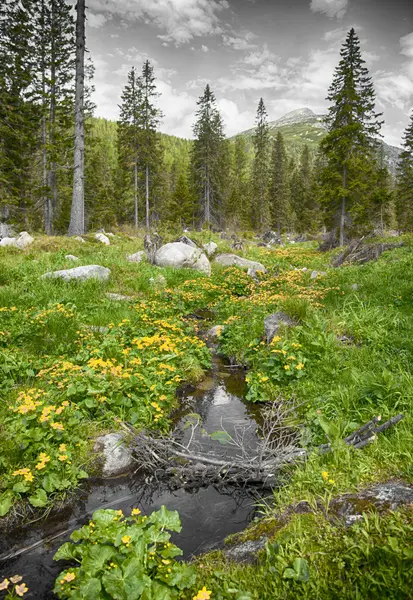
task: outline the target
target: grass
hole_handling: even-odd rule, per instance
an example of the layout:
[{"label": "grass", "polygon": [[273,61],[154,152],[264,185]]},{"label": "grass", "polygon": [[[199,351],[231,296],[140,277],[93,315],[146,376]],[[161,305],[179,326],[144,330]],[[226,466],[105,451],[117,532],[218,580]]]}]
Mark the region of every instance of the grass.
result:
[{"label": "grass", "polygon": [[[313,451],[305,464],[284,471],[282,485],[262,510],[266,529],[271,532],[271,542],[256,564],[243,568],[228,562],[220,552],[199,558],[197,590],[206,585],[212,599],[263,600],[281,598],[408,598],[412,583],[412,514],[409,508],[381,516],[370,514],[349,530],[331,523],[319,509],[308,515],[296,515],[281,525],[277,517],[294,503],[305,500],[315,507],[321,502],[327,509],[331,498],[392,477],[413,483],[413,301],[413,238],[403,237],[406,246],[383,254],[377,262],[331,269],[332,253],[320,254],[312,242],[272,249],[249,245],[242,255],[263,263],[268,270],[258,285],[241,270],[214,265],[211,278],[190,270],[159,269],[146,263],[128,263],[125,256],[142,249],[142,239],[119,233],[107,248],[89,236],[86,245],[67,238],[40,238],[24,252],[12,248],[0,249],[0,316],[0,380],[2,437],[0,510],[5,516],[24,503],[42,508],[68,494],[92,468],[89,452],[93,435],[118,428],[117,420],[127,419],[138,425],[167,430],[180,382],[199,379],[209,364],[209,353],[195,336],[196,328],[181,317],[205,308],[215,314],[215,324],[226,325],[219,339],[221,352],[249,365],[248,398],[256,402],[294,396],[300,405],[295,422],[302,430],[302,443],[310,449],[327,441],[323,423],[330,423],[339,433],[333,441],[334,451],[322,456]],[[405,419],[360,452],[346,446],[337,440],[378,414],[384,421],[402,411]],[[111,269],[109,282],[66,283],[40,279],[46,271],[96,263]],[[270,348],[263,341],[265,315],[282,310],[295,319],[298,326],[284,330]],[[38,424],[45,406],[61,407],[63,402],[70,403],[63,424],[76,436]],[[230,251],[230,245],[212,233],[200,232],[192,236],[198,242],[216,241],[220,251]],[[41,391],[38,412],[12,412],[23,405],[27,407]],[[106,298],[109,291],[132,296],[134,301],[115,302]],[[166,289],[156,289],[149,280],[161,272],[166,279]],[[34,481],[13,472],[29,467]],[[327,275],[310,280],[311,270],[326,271]],[[110,328],[100,334],[87,328],[91,325]],[[41,451],[51,458],[40,470]],[[70,253],[80,257],[75,264],[64,258]]]}]

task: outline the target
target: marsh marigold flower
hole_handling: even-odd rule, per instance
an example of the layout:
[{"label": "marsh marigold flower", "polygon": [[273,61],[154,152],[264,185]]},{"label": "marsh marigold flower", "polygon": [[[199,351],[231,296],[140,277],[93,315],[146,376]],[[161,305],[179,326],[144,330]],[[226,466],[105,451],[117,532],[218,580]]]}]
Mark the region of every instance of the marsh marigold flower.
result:
[{"label": "marsh marigold flower", "polygon": [[23,583],[21,584],[16,586],[15,588],[15,592],[18,596],[22,597],[28,590],[28,588],[25,583]]},{"label": "marsh marigold flower", "polygon": [[200,590],[198,591],[197,595],[193,597],[193,600],[210,600],[212,592],[207,590],[205,586]]}]

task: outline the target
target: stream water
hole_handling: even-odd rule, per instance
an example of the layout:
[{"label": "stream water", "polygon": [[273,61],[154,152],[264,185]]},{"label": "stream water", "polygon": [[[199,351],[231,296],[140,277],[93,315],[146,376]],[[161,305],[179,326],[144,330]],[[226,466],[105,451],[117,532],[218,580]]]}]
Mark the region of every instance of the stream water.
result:
[{"label": "stream water", "polygon": [[[219,546],[227,535],[243,530],[254,516],[254,494],[247,489],[205,487],[194,491],[182,489],[171,491],[166,484],[148,481],[143,475],[131,475],[120,478],[88,480],[74,504],[50,518],[20,529],[0,539],[0,578],[21,574],[30,591],[24,598],[48,599],[55,597],[52,592],[54,582],[62,568],[60,564],[53,561],[53,555],[62,543],[68,540],[71,532],[88,522],[93,511],[99,508],[121,509],[128,515],[132,507],[139,507],[145,515],[165,505],[169,510],[179,510],[182,526],[181,534],[173,534],[173,540],[183,551],[186,558]],[[185,416],[192,412],[201,415],[204,429],[210,433],[224,428],[232,435],[237,426],[249,426],[248,439],[252,447],[256,438],[256,430],[260,415],[244,402],[245,390],[244,372],[240,369],[230,368],[220,359],[214,356],[212,369],[197,387],[185,393],[180,410],[176,415],[177,423],[182,423]],[[212,451],[228,456],[228,449],[206,436],[200,436],[198,440],[203,451]],[[27,549],[13,558],[4,558],[23,550]],[[183,431],[182,436],[189,435]]]}]

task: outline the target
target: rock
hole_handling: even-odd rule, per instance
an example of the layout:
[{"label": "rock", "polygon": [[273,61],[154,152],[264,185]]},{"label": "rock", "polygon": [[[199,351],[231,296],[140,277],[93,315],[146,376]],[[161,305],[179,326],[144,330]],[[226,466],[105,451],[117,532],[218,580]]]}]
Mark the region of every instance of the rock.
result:
[{"label": "rock", "polygon": [[108,299],[112,300],[113,301],[130,301],[135,299],[132,296],[124,295],[116,293],[107,293],[106,295]]},{"label": "rock", "polygon": [[123,433],[111,433],[95,439],[94,451],[102,456],[103,462],[103,466],[102,473],[104,477],[113,477],[123,475],[130,471],[134,464],[131,450],[125,446]]},{"label": "rock", "polygon": [[166,279],[162,274],[158,274],[157,276],[153,278],[153,277],[149,279],[150,284],[154,287],[158,289],[160,289],[165,288],[167,284],[167,280]]},{"label": "rock", "polygon": [[248,268],[247,274],[257,283],[261,282],[260,281],[257,275],[257,272],[255,268]]},{"label": "rock", "polygon": [[0,240],[6,238],[11,238],[15,236],[13,229],[10,225],[6,223],[0,222]]},{"label": "rock", "polygon": [[85,327],[89,330],[93,332],[98,333],[104,334],[109,332],[110,331],[109,327],[104,326],[100,326],[86,325]]},{"label": "rock", "polygon": [[29,233],[25,232],[21,232],[17,238],[16,239],[16,246],[19,248],[23,249],[30,245],[34,242],[34,239]]},{"label": "rock", "polygon": [[256,271],[262,271],[266,272],[266,268],[261,263],[249,260],[233,254],[222,254],[215,257],[215,262],[224,266],[237,266],[248,269],[249,268],[253,269]]},{"label": "rock", "polygon": [[182,236],[180,236],[176,241],[176,242],[180,242],[185,244],[191,247],[196,248],[198,247],[196,243],[194,242],[188,237],[184,235]]},{"label": "rock", "polygon": [[181,242],[174,242],[172,243],[168,243],[157,250],[154,259],[154,263],[158,266],[162,267],[187,268],[196,269],[208,275],[211,275],[211,266],[209,261],[205,254],[200,249],[189,246]]},{"label": "rock", "polygon": [[216,251],[218,247],[216,243],[214,242],[208,242],[210,243],[203,244],[203,248],[205,251],[208,257],[212,256]]},{"label": "rock", "polygon": [[106,236],[113,238],[116,236],[114,234],[110,232],[106,232]]},{"label": "rock", "polygon": [[311,280],[315,279],[319,276],[325,276],[328,274],[325,272],[312,271],[310,278]]},{"label": "rock", "polygon": [[394,481],[389,481],[380,483],[357,493],[351,493],[340,496],[332,500],[329,506],[329,515],[343,519],[348,526],[356,521],[363,518],[363,512],[367,512],[369,509],[381,512],[388,510],[394,511],[401,506],[413,503],[413,486],[404,482]]},{"label": "rock", "polygon": [[73,261],[78,261],[79,259],[79,258],[71,254],[69,254],[65,256],[65,259]]},{"label": "rock", "polygon": [[299,243],[306,242],[307,240],[307,236],[304,234],[303,234],[296,236],[294,239],[295,242]]},{"label": "rock", "polygon": [[262,236],[262,240],[267,244],[280,244],[281,242],[281,238],[276,232],[272,231],[266,231]]},{"label": "rock", "polygon": [[86,243],[86,242],[83,238],[79,236],[74,236],[76,237],[72,238],[82,243]]},{"label": "rock", "polygon": [[278,332],[281,327],[286,326],[291,327],[296,325],[296,322],[292,319],[284,312],[279,312],[266,316],[264,320],[264,329],[268,344],[270,343]]},{"label": "rock", "polygon": [[139,252],[132,254],[127,257],[127,261],[132,262],[138,263],[143,261],[145,258],[145,252],[143,251],[139,251]]},{"label": "rock", "polygon": [[155,264],[155,257],[156,253],[161,246],[163,242],[161,237],[158,233],[154,232],[153,234],[146,234],[144,237],[144,247],[148,260],[150,264]]},{"label": "rock", "polygon": [[103,281],[107,280],[111,273],[110,269],[97,265],[87,265],[65,270],[61,270],[47,273],[42,276],[42,279],[53,278],[59,278],[66,281],[75,280],[80,280],[82,281],[94,278]]},{"label": "rock", "polygon": [[264,536],[257,540],[251,540],[237,544],[233,546],[229,549],[224,551],[226,558],[233,561],[240,563],[251,563],[255,561],[255,557],[256,553],[264,548],[267,541],[267,538]]},{"label": "rock", "polygon": [[357,291],[358,291],[360,287],[359,284],[352,284],[351,287],[352,290]]},{"label": "rock", "polygon": [[4,238],[0,240],[0,247],[9,247],[7,246],[17,247],[16,242],[16,238],[14,237],[4,237]]},{"label": "rock", "polygon": [[110,245],[110,241],[108,237],[105,234],[101,233],[96,233],[95,235],[95,239],[106,245]]},{"label": "rock", "polygon": [[220,337],[222,333],[225,329],[225,326],[221,325],[216,325],[209,329],[207,333],[207,337],[210,339],[215,339]]}]

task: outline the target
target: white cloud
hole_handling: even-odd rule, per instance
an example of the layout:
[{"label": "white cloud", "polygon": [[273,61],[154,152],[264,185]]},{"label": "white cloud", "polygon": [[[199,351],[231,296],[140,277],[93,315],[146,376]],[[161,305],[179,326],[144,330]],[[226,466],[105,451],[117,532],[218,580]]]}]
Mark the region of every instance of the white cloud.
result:
[{"label": "white cloud", "polygon": [[277,58],[275,54],[269,50],[267,45],[265,44],[262,49],[251,52],[243,59],[243,63],[252,66],[257,67],[261,65],[269,60],[274,60]]},{"label": "white cloud", "polygon": [[251,49],[256,48],[256,44],[252,43],[252,42],[257,36],[251,32],[248,31],[246,32],[232,35],[226,34],[223,35],[223,44],[236,50],[247,50]]},{"label": "white cloud", "polygon": [[209,48],[205,45],[202,45],[201,47],[201,51],[205,53],[209,52]]},{"label": "white cloud", "polygon": [[393,106],[403,111],[410,110],[413,96],[413,32],[399,39],[401,48],[400,54],[407,57],[403,62],[400,69],[396,72],[386,71],[377,71],[373,76],[374,81],[379,100],[386,102]]},{"label": "white cloud", "polygon": [[217,106],[223,119],[225,130],[225,134],[229,137],[248,129],[253,128],[255,115],[252,111],[240,111],[237,104],[233,101],[225,98],[222,98],[217,101]]},{"label": "white cloud", "polygon": [[323,40],[334,43],[340,42],[344,43],[346,37],[348,33],[352,27],[354,28],[357,34],[364,29],[362,26],[353,24],[355,25],[351,26],[342,27],[326,32],[323,36]]},{"label": "white cloud", "polygon": [[327,15],[330,19],[334,18],[341,19],[345,14],[347,10],[348,0],[311,0],[310,9],[314,12],[320,12]]},{"label": "white cloud", "polygon": [[89,0],[88,5],[93,12],[117,15],[121,17],[126,21],[141,20],[162,29],[165,33],[158,36],[165,44],[172,43],[178,45],[188,42],[196,36],[203,36],[222,32],[219,22],[219,14],[230,7],[227,0]]},{"label": "white cloud", "polygon": [[100,13],[96,14],[89,11],[87,15],[87,23],[89,27],[95,28],[99,28],[103,26],[108,20],[108,18],[106,14]]}]

